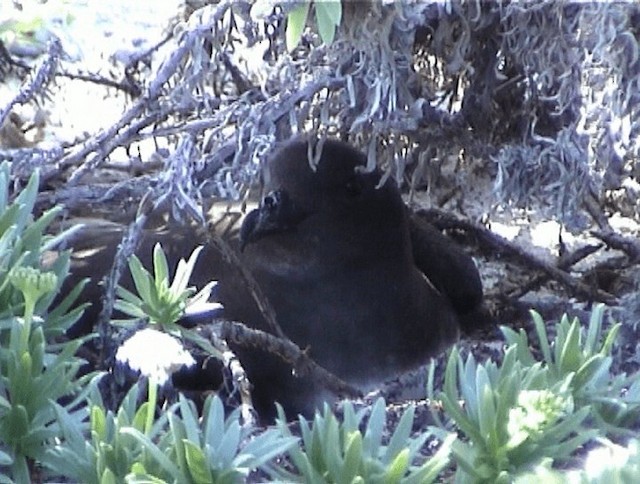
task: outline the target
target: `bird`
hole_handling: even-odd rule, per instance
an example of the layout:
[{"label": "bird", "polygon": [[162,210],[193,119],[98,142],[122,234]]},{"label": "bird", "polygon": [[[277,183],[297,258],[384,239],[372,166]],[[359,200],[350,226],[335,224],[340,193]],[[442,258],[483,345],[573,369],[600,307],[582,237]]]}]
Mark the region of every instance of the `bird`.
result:
[{"label": "bird", "polygon": [[[280,330],[319,365],[358,389],[367,390],[400,373],[424,364],[459,339],[461,325],[474,325],[472,315],[483,303],[482,281],[472,258],[436,229],[411,214],[403,201],[397,182],[391,177],[384,178],[380,169],[367,170],[367,156],[346,142],[328,138],[321,146],[306,134],[284,142],[266,162],[262,171],[263,195],[257,207],[247,213],[242,221],[226,233],[225,238],[242,265],[246,267],[273,308]],[[136,253],[149,268],[153,244],[161,242],[171,261],[187,257],[195,245],[204,245],[190,283],[200,288],[211,280],[219,280],[216,300],[223,305],[223,317],[263,331],[273,332],[236,266],[225,259],[202,227],[174,226],[167,230],[146,230]],[[231,344],[253,385],[252,398],[257,413],[267,421],[275,418],[275,401],[282,405],[288,418],[312,415],[324,402],[336,400],[338,396],[313,379],[296,374],[290,365],[264,349],[235,345]],[[99,313],[102,291],[98,284],[110,267],[124,229],[106,223],[75,232],[68,245],[74,250],[68,288],[84,276],[90,279],[79,299],[93,303],[72,332],[76,335],[88,332]],[[120,283],[131,290],[133,280],[127,274]],[[321,150],[316,165],[309,160],[314,149]]]}]

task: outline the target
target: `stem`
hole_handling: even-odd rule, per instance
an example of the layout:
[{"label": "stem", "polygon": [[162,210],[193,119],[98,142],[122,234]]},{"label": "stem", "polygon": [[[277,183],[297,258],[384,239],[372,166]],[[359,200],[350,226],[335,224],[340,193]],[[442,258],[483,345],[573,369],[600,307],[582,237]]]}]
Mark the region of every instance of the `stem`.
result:
[{"label": "stem", "polygon": [[153,424],[155,413],[155,409],[157,401],[157,382],[152,378],[148,378],[148,404],[145,425],[144,431],[145,435],[149,436]]},{"label": "stem", "polygon": [[28,345],[30,336],[31,326],[35,305],[35,301],[25,293],[25,306],[23,320],[23,324],[20,341],[20,355],[28,350]]},{"label": "stem", "polygon": [[[155,414],[155,410],[157,399],[157,382],[152,378],[147,378],[148,391],[147,410],[145,417],[144,434],[149,437],[153,423]],[[148,451],[145,447],[142,451],[142,462],[146,462],[148,455]]]}]

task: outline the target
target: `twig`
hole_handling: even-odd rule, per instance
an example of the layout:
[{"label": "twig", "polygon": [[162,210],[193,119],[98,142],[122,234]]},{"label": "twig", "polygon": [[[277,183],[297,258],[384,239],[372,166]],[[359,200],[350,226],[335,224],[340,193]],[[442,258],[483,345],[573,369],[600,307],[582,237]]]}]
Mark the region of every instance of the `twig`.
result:
[{"label": "twig", "polygon": [[629,257],[631,262],[640,261],[640,244],[637,239],[622,236],[622,235],[612,231],[591,231],[591,234],[606,243],[608,247],[623,251]]},{"label": "twig", "polygon": [[582,201],[584,207],[601,230],[607,231],[612,230],[607,217],[603,212],[602,206],[592,188],[589,188]]},{"label": "twig", "polygon": [[225,52],[222,52],[221,55],[223,63],[231,75],[233,81],[236,86],[239,95],[241,95],[255,87],[247,77],[248,76],[244,75],[231,59],[229,55]]},{"label": "twig", "polygon": [[[132,122],[137,118],[148,112],[149,108],[164,92],[165,85],[174,74],[190,51],[193,45],[202,34],[203,26],[197,26],[183,35],[178,46],[171,54],[169,58],[160,68],[155,78],[151,80],[147,90],[125,114],[120,118],[116,124],[103,131],[84,145],[81,149],[60,159],[56,165],[54,172],[58,172],[67,167],[75,165],[86,159],[69,179],[69,184],[76,184],[85,173],[93,170],[117,147],[125,144],[132,134],[136,134],[145,127],[165,119],[176,109],[164,106],[157,112],[148,114],[144,119]],[[218,4],[210,19],[209,25],[214,26],[233,4],[234,0],[224,0]],[[53,172],[45,173],[42,178],[50,178]],[[94,156],[88,159],[88,154],[95,152]],[[123,128],[133,123],[127,130]]]},{"label": "twig", "polygon": [[265,296],[257,282],[249,271],[239,259],[233,249],[213,230],[208,230],[209,239],[212,243],[220,252],[229,264],[238,269],[238,270],[245,281],[248,289],[271,330],[274,334],[283,339],[288,339],[277,321],[276,314],[267,297]]},{"label": "twig", "polygon": [[62,53],[62,48],[59,40],[55,38],[49,42],[47,56],[37,70],[35,75],[31,82],[27,85],[22,87],[19,92],[0,113],[0,126],[2,126],[6,118],[15,104],[23,104],[31,99],[50,83],[57,67],[58,61]]},{"label": "twig", "polygon": [[514,258],[523,262],[528,266],[545,273],[553,279],[559,282],[573,294],[580,296],[588,300],[594,300],[603,302],[609,305],[616,305],[617,299],[613,295],[598,289],[593,289],[581,282],[576,280],[564,271],[528,253],[518,246],[478,224],[469,221],[457,219],[456,217],[438,209],[418,210],[417,214],[424,217],[429,221],[440,228],[460,228],[475,235],[479,243],[489,250],[498,252]]},{"label": "twig", "polygon": [[[558,259],[557,266],[559,270],[567,270],[580,261],[602,248],[602,244],[596,245],[589,245],[581,247],[570,253],[565,254]],[[528,292],[538,287],[549,279],[549,275],[539,275],[524,286],[516,289],[508,295],[509,298],[514,299],[518,299]]]},{"label": "twig", "polygon": [[240,396],[240,413],[242,417],[244,426],[249,427],[254,426],[256,419],[256,413],[252,402],[251,393],[251,384],[243,367],[241,362],[235,354],[229,347],[225,339],[220,337],[217,331],[215,323],[208,325],[199,327],[198,332],[212,344],[220,353],[220,358],[225,367],[229,369],[232,377],[234,389],[237,389]]},{"label": "twig", "polygon": [[128,258],[135,252],[142,230],[147,219],[147,214],[141,213],[136,219],[128,228],[125,232],[121,242],[118,247],[110,273],[105,279],[102,300],[102,308],[97,319],[98,334],[99,336],[97,344],[100,354],[99,361],[101,370],[107,370],[112,367],[112,360],[115,355],[115,345],[112,336],[112,326],[110,323],[114,307],[117,286],[123,272],[127,263]]},{"label": "twig", "polygon": [[136,86],[139,84],[133,79],[133,74],[136,69],[137,64],[142,61],[148,61],[145,63],[150,64],[149,60],[152,54],[169,41],[173,36],[173,32],[169,32],[164,38],[144,51],[135,56],[130,59],[125,68],[125,79],[132,85]]},{"label": "twig", "polygon": [[127,129],[122,132],[119,131],[130,123],[145,110],[145,103],[149,101],[142,97],[119,121],[116,125],[101,133],[93,139],[86,143],[80,150],[65,157],[58,163],[56,167],[58,171],[69,166],[73,166],[81,160],[86,158],[92,151],[97,153],[86,161],[78,168],[73,173],[68,181],[69,185],[74,185],[87,173],[95,169],[106,157],[110,153],[117,147],[122,145],[124,140],[128,140],[132,132],[136,133],[148,126],[164,119],[169,115],[170,111],[166,109],[160,112],[150,114],[149,116],[134,123]]},{"label": "twig", "polygon": [[135,98],[141,94],[141,88],[136,84],[131,82],[128,78],[126,82],[120,82],[109,79],[94,73],[78,73],[62,72],[56,75],[58,76],[74,80],[79,80],[118,89]]},{"label": "twig", "polygon": [[278,356],[292,365],[298,375],[308,375],[336,394],[352,398],[361,398],[362,394],[359,390],[328,371],[319,365],[294,343],[287,339],[279,338],[266,332],[250,328],[239,322],[221,321],[220,337],[228,341],[244,347],[250,346],[262,349]]},{"label": "twig", "polygon": [[2,41],[0,39],[0,75],[4,75],[8,72],[4,68],[3,62],[11,66],[16,67],[28,72],[31,69],[30,66],[18,59],[14,59],[7,49]]},{"label": "twig", "polygon": [[150,215],[167,200],[167,191],[165,186],[159,185],[153,189],[149,189],[140,202],[135,219],[124,233],[115,255],[113,265],[104,285],[102,308],[98,318],[97,325],[99,329],[101,358],[100,359],[104,369],[110,367],[110,360],[114,355],[111,337],[111,316],[113,311],[117,286],[128,259],[135,252],[145,224]]},{"label": "twig", "polygon": [[124,224],[129,223],[134,215],[135,204],[139,202],[149,190],[158,185],[157,175],[142,175],[113,184],[106,183],[79,185],[68,187],[63,186],[50,190],[40,192],[36,200],[35,208],[36,212],[41,213],[52,206],[61,205],[65,207],[65,212],[74,216],[106,217],[112,221],[118,221]]}]

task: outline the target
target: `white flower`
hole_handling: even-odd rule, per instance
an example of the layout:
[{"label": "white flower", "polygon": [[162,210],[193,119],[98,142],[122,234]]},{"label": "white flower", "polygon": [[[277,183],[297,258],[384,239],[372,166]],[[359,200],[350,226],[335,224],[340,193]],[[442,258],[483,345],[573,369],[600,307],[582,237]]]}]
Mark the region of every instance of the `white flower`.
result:
[{"label": "white flower", "polygon": [[192,366],[195,362],[194,358],[180,343],[177,339],[170,335],[150,328],[146,328],[137,332],[127,340],[123,344],[116,352],[116,360],[122,363],[126,363],[133,371],[139,371],[150,380],[154,381],[161,386],[165,384],[173,372],[185,365]]}]

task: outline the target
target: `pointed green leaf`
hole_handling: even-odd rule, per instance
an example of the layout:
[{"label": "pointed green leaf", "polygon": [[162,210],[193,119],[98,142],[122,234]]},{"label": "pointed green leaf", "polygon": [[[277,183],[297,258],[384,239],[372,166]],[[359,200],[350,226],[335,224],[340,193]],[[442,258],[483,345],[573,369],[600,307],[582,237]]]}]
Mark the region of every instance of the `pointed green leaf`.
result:
[{"label": "pointed green leaf", "polygon": [[545,324],[542,318],[538,313],[534,311],[530,311],[530,314],[534,323],[535,328],[538,339],[542,353],[547,364],[551,365],[553,361],[547,333],[546,330]]},{"label": "pointed green leaf", "polygon": [[203,452],[197,444],[185,439],[183,442],[185,450],[185,454],[188,467],[189,473],[194,481],[199,484],[205,484],[213,482],[212,474],[207,464],[207,461]]},{"label": "pointed green leaf", "polygon": [[152,300],[152,295],[153,279],[147,270],[143,266],[137,256],[132,255],[129,261],[129,266],[136,290],[142,300],[147,301]]},{"label": "pointed green leaf", "polygon": [[558,364],[562,375],[568,374],[569,372],[573,372],[579,369],[582,357],[579,341],[580,335],[580,324],[576,318],[571,325],[567,334],[567,337],[560,354],[560,360],[556,363]]},{"label": "pointed green leaf", "polygon": [[168,263],[164,252],[160,243],[155,243],[153,251],[154,277],[156,284],[157,288],[160,281],[168,281],[169,277],[169,272]]},{"label": "pointed green leaf", "polygon": [[310,4],[309,0],[295,8],[288,14],[286,32],[286,45],[288,51],[292,51],[297,45],[301,37],[305,27],[309,11]]},{"label": "pointed green leaf", "polygon": [[340,24],[342,12],[342,6],[340,1],[332,1],[314,2],[317,24],[319,33],[323,41],[326,45],[330,45],[333,42],[336,30]]},{"label": "pointed green leaf", "polygon": [[100,484],[117,484],[117,480],[115,474],[111,470],[110,468],[106,468],[100,478]]},{"label": "pointed green leaf", "polygon": [[605,355],[609,355],[614,344],[617,338],[617,336],[621,328],[621,323],[617,323],[612,326],[608,332],[604,342],[600,351],[601,354]]},{"label": "pointed green leaf", "polygon": [[398,483],[402,478],[405,474],[409,466],[409,448],[404,448],[394,459],[386,470],[384,478],[384,483]]},{"label": "pointed green leaf", "polygon": [[142,444],[142,445],[146,451],[165,472],[169,473],[176,482],[184,482],[184,478],[179,469],[164,452],[145,435],[137,429],[130,427],[125,427],[120,430],[120,434],[128,435],[132,437]]},{"label": "pointed green leaf", "polygon": [[379,449],[382,442],[383,432],[386,421],[386,405],[383,398],[378,398],[374,404],[371,413],[364,436],[363,443],[363,447],[367,453],[374,456],[378,456]]},{"label": "pointed green leaf", "polygon": [[412,404],[405,410],[392,435],[383,458],[383,462],[387,464],[403,449],[406,447],[410,439],[411,432],[414,416],[415,409]]},{"label": "pointed green leaf", "polygon": [[173,294],[181,294],[187,289],[189,280],[192,274],[200,253],[204,246],[198,246],[192,252],[187,262],[182,259],[179,261],[173,281],[171,285],[170,289]]},{"label": "pointed green leaf", "polygon": [[591,355],[597,352],[597,345],[600,339],[602,328],[602,321],[604,313],[604,305],[600,303],[594,306],[591,315],[587,330],[587,334],[584,345],[584,348],[587,355]]}]

